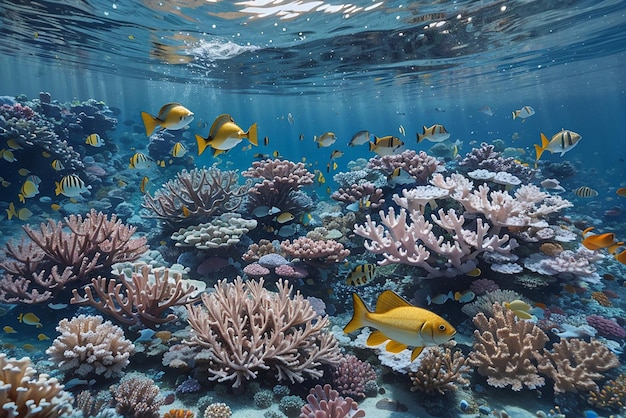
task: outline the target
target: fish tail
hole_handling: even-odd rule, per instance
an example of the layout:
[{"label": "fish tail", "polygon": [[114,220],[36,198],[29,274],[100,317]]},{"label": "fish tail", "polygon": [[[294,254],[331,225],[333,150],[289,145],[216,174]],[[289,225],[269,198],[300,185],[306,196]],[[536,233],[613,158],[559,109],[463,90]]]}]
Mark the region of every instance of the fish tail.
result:
[{"label": "fish tail", "polygon": [[198,147],[198,156],[200,156],[204,151],[208,145],[209,143],[208,139],[206,139],[201,136],[197,134],[195,136]]},{"label": "fish tail", "polygon": [[55,195],[57,195],[57,196],[61,193],[62,189],[61,188],[61,184],[59,182],[55,182],[56,187],[55,190]]},{"label": "fish tail", "polygon": [[541,132],[541,145],[535,144],[534,145],[536,153],[536,160],[539,160],[541,156],[549,144],[549,142],[545,135]]},{"label": "fish tail", "polygon": [[423,141],[425,136],[425,135],[417,133],[416,136],[417,134],[417,142],[419,143]]},{"label": "fish tail", "polygon": [[344,333],[348,334],[356,330],[365,326],[364,322],[369,311],[360,297],[355,293],[352,294],[353,302],[353,316],[349,323],[344,327]]},{"label": "fish tail", "polygon": [[246,135],[248,139],[253,145],[258,146],[257,126],[256,122],[255,124],[251,125]]},{"label": "fish tail", "polygon": [[376,144],[373,142],[369,141],[369,151],[374,151],[376,148]]},{"label": "fish tail", "polygon": [[154,131],[159,123],[158,119],[155,117],[151,115],[146,112],[141,112],[141,116],[143,121],[146,132],[146,136],[151,136]]},{"label": "fish tail", "polygon": [[517,117],[517,114],[514,110],[512,113],[512,118],[514,121]]}]

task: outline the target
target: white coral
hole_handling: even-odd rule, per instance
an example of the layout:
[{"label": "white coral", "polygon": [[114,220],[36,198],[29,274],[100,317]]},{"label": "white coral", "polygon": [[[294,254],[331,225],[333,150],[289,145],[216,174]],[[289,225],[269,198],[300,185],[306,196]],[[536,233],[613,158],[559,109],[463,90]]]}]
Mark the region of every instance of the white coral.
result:
[{"label": "white coral", "polygon": [[72,370],[77,376],[84,377],[92,374],[102,375],[106,378],[119,376],[121,372],[129,363],[129,356],[134,354],[135,348],[131,341],[126,339],[122,329],[108,321],[104,322],[101,316],[80,315],[70,320],[62,319],[56,329],[61,335],[54,340],[52,344],[46,351],[52,361],[56,363],[59,370],[65,371]]}]

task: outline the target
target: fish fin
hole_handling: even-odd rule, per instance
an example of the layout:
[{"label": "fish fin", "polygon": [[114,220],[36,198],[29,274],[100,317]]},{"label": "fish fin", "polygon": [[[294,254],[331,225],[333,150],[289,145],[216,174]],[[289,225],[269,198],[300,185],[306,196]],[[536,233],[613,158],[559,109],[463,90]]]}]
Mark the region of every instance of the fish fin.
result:
[{"label": "fish fin", "polygon": [[408,347],[406,345],[393,340],[391,340],[386,346],[386,351],[395,354],[399,353]]},{"label": "fish fin", "polygon": [[541,148],[543,148],[544,149],[548,147],[549,143],[549,141],[546,136],[542,133],[540,134],[542,143],[541,144]]},{"label": "fish fin", "polygon": [[592,226],[593,227],[588,227],[582,231],[581,235],[584,237],[585,237],[585,235],[594,229],[596,228]]},{"label": "fish fin", "polygon": [[544,149],[540,146],[538,144],[534,144],[534,146],[536,153],[536,161],[538,161],[543,153],[544,151]]},{"label": "fish fin", "polygon": [[160,121],[155,117],[151,115],[146,112],[141,112],[141,116],[143,121],[146,133],[146,136],[150,137],[156,128],[160,123]]},{"label": "fish fin", "polygon": [[249,142],[256,146],[258,146],[257,125],[255,122],[253,125],[251,125],[247,133],[246,134],[247,139],[248,137]]},{"label": "fish fin", "polygon": [[423,346],[421,347],[417,347],[412,351],[411,358],[411,362],[415,360],[421,353],[423,351],[424,347]]},{"label": "fish fin", "polygon": [[206,139],[201,136],[197,134],[195,136],[198,147],[198,156],[200,156],[205,150],[209,143],[208,138]]},{"label": "fish fin", "polygon": [[419,143],[423,141],[425,137],[425,135],[417,133],[416,136],[417,134],[417,142]]},{"label": "fish fin", "polygon": [[517,117],[517,114],[514,110],[512,113],[512,118],[514,121]]},{"label": "fish fin", "polygon": [[349,323],[344,327],[344,333],[347,334],[365,326],[364,321],[366,317],[369,312],[367,308],[361,298],[355,293],[352,294],[353,302],[353,309],[354,311],[353,316]]},{"label": "fish fin", "polygon": [[370,141],[369,142],[369,151],[374,151],[376,148],[376,144],[374,142]]},{"label": "fish fin", "polygon": [[59,182],[55,182],[56,187],[55,190],[55,195],[57,195],[57,196],[62,192],[61,185]]},{"label": "fish fin", "polygon": [[529,313],[525,311],[521,310],[513,310],[514,313],[518,318],[523,319],[531,319],[532,317],[533,316]]},{"label": "fish fin", "polygon": [[377,346],[389,340],[389,338],[380,331],[376,330],[371,333],[366,341],[366,345],[369,346]]},{"label": "fish fin", "polygon": [[620,247],[624,246],[624,242],[620,242],[622,241],[615,243],[615,244],[608,247],[607,249],[608,253],[612,255],[615,254]]},{"label": "fish fin", "polygon": [[390,290],[385,290],[379,297],[377,301],[375,313],[384,313],[396,308],[400,307],[413,306],[407,301],[403,298],[394,292]]}]

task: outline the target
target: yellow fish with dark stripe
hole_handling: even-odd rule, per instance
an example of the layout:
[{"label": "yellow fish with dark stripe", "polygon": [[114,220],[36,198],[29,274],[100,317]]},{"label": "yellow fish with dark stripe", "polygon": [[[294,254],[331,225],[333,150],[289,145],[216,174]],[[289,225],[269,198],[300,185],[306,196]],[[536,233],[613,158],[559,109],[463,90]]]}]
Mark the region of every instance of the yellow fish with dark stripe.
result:
[{"label": "yellow fish with dark stripe", "polygon": [[346,280],[346,284],[354,286],[360,286],[364,285],[372,280],[376,272],[376,264],[367,263],[367,264],[358,265],[350,272]]},{"label": "yellow fish with dark stripe", "polygon": [[344,328],[344,333],[349,333],[366,326],[376,329],[370,335],[365,343],[369,346],[376,346],[387,342],[386,351],[393,353],[398,353],[410,346],[415,347],[412,352],[411,361],[415,360],[426,346],[436,346],[444,343],[453,338],[456,333],[455,328],[443,318],[433,312],[414,306],[392,291],[386,290],[378,298],[375,312],[370,312],[357,294],[353,292],[353,301],[354,313],[352,319]]},{"label": "yellow fish with dark stripe", "polygon": [[93,147],[101,147],[105,145],[105,141],[101,138],[99,134],[95,133],[88,136],[87,137],[85,143],[92,146]]},{"label": "yellow fish with dark stripe", "polygon": [[148,168],[152,165],[152,159],[151,159],[144,154],[140,152],[136,152],[130,159],[129,168],[137,169],[141,169]]},{"label": "yellow fish with dark stripe", "polygon": [[60,182],[55,182],[56,187],[55,192],[56,195],[62,194],[67,197],[77,197],[86,192],[92,187],[90,186],[86,186],[83,180],[79,176],[75,174],[71,174],[63,177]]},{"label": "yellow fish with dark stripe", "polygon": [[195,135],[198,147],[198,156],[203,153],[207,146],[219,151],[227,151],[238,145],[246,137],[252,145],[258,146],[257,128],[257,124],[253,123],[245,133],[234,121],[230,115],[226,114],[222,114],[216,118],[212,125],[207,139],[199,135]]},{"label": "yellow fish with dark stripe", "polygon": [[179,103],[175,102],[164,104],[159,111],[157,116],[153,116],[146,112],[141,112],[142,119],[144,124],[147,136],[151,136],[152,134],[159,125],[161,129],[174,130],[178,130],[183,128],[193,121],[194,117],[193,113]]},{"label": "yellow fish with dark stripe", "polygon": [[579,197],[585,198],[589,198],[598,196],[598,192],[594,189],[591,188],[587,186],[581,186],[574,190],[574,194]]},{"label": "yellow fish with dark stripe", "polygon": [[63,170],[65,168],[61,161],[57,159],[56,159],[52,161],[51,165],[54,170],[57,171]]},{"label": "yellow fish with dark stripe", "polygon": [[448,139],[450,135],[442,124],[436,124],[428,128],[425,126],[423,126],[423,134],[417,134],[417,142],[419,143],[426,139],[431,142],[442,142]]},{"label": "yellow fish with dark stripe", "polygon": [[33,181],[33,180],[29,178],[23,183],[19,194],[18,192],[18,197],[21,203],[25,203],[25,198],[30,198],[35,196],[39,193],[39,189],[38,184]]},{"label": "yellow fish with dark stripe", "polygon": [[173,157],[178,158],[183,157],[187,152],[187,150],[184,145],[180,142],[176,142],[173,147],[170,153]]},{"label": "yellow fish with dark stripe", "polygon": [[543,133],[541,133],[541,145],[536,144],[534,145],[536,152],[536,161],[538,161],[543,153],[546,150],[552,153],[559,153],[561,157],[576,146],[582,138],[582,136],[575,132],[568,130],[563,130],[553,135],[549,141]]},{"label": "yellow fish with dark stripe", "polygon": [[391,136],[378,137],[374,136],[374,141],[369,141],[369,151],[372,151],[381,156],[393,154],[393,152],[404,145],[404,142],[397,137],[389,135]]}]

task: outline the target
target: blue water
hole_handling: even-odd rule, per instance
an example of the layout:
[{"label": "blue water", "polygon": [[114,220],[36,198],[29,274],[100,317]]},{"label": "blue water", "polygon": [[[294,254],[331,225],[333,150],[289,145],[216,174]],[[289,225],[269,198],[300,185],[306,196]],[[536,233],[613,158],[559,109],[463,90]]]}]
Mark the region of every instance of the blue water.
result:
[{"label": "blue water", "polygon": [[[549,220],[576,233],[576,240],[563,246],[576,251],[584,227],[595,227],[594,233],[614,233],[616,241],[626,241],[626,199],[615,192],[626,185],[626,155],[624,144],[626,97],[626,8],[621,1],[442,1],[436,2],[358,1],[348,4],[317,2],[144,1],[3,2],[0,6],[0,96],[6,96],[4,103],[19,101],[36,109],[41,92],[48,92],[59,109],[92,99],[106,104],[105,114],[118,120],[115,128],[101,133],[106,145],[102,149],[85,146],[85,132],[68,134],[69,142],[89,166],[94,162],[106,174],[96,174],[89,193],[75,201],[54,194],[54,182],[71,171],[55,173],[39,148],[15,151],[16,162],[0,158],[0,177],[8,182],[0,191],[0,209],[8,214],[10,203],[33,212],[22,220],[0,215],[2,247],[23,237],[22,225],[61,220],[71,214],[85,215],[110,190],[119,191],[132,211],[118,214],[167,257],[181,254],[159,223],[142,217],[140,183],[143,174],[151,178],[151,195],[181,170],[206,167],[246,171],[261,153],[305,164],[318,180],[302,190],[316,201],[307,211],[318,217],[333,203],[328,193],[338,190],[332,174],[349,171],[349,162],[375,156],[366,146],[348,147],[351,136],[363,129],[378,137],[393,135],[405,142],[405,148],[432,153],[433,142],[415,140],[422,127],[441,123],[451,135],[444,145],[456,144],[459,161],[482,143],[499,144],[532,169],[541,132],[550,137],[565,128],[581,135],[583,140],[564,155],[544,153],[533,179],[521,178],[522,182],[536,184],[556,173],[546,171],[550,163],[570,163],[574,174],[560,179],[564,197],[574,204]],[[471,400],[474,415],[481,405],[517,416],[534,416],[559,404],[568,416],[624,414],[623,407],[590,409],[587,392],[554,396],[551,380],[541,389],[520,392],[491,387],[475,370],[469,374],[470,384],[445,398],[411,391],[409,378],[380,364],[373,351],[343,343],[343,350],[373,364],[388,397],[408,404],[409,412],[386,412],[374,406],[383,394],[363,402],[367,416],[461,415],[460,398]],[[383,260],[364,250],[358,238],[344,238],[347,247],[354,243],[354,252],[347,262],[328,267],[309,267],[313,283],[301,279],[294,284],[306,296],[322,297],[334,309],[332,323],[343,328],[352,314],[350,292],[364,294],[371,309],[382,290],[391,288],[407,299],[439,294],[467,289],[473,278],[463,275],[453,280],[429,281],[420,269],[400,264],[397,271],[358,288],[343,285],[347,273],[358,264]],[[500,288],[512,288],[533,302],[566,311],[568,316],[598,314],[624,325],[623,286],[626,268],[603,249],[604,259],[593,264],[602,281],[590,285],[564,279],[538,289],[525,288],[481,264],[481,278],[499,279]],[[77,315],[76,306],[54,311],[43,305],[3,304],[2,325],[14,329],[1,333],[2,352],[12,357],[30,356],[41,373],[52,373],[44,351],[56,337],[57,321]],[[156,115],[161,105],[177,101],[194,113],[194,120],[185,130],[171,132],[189,151],[183,160],[171,159],[168,147],[149,149],[140,114],[146,112]],[[228,113],[243,130],[257,122],[260,146],[245,150],[246,141],[217,158],[206,152],[198,157],[195,135],[207,136],[213,120],[222,113]],[[424,306],[454,323],[460,348],[466,355],[471,351],[474,326],[454,300],[442,305]],[[231,258],[228,270],[192,277],[205,281],[209,289],[221,278],[233,279],[241,270],[243,247],[226,251],[188,251],[201,258]],[[181,378],[155,359],[147,367],[144,356],[143,361],[131,362],[124,372],[139,371],[156,381],[164,394],[175,389]],[[263,413],[253,407],[251,389],[242,396],[226,384],[226,400],[238,416]],[[17,195],[26,176],[17,173],[22,167],[41,177],[40,193],[20,205]],[[138,172],[127,169],[128,161],[139,150],[167,167]],[[246,240],[297,238],[319,224],[319,220],[290,237],[255,231]],[[599,307],[590,294],[606,290],[618,293],[610,308]],[[304,397],[317,382],[333,383],[326,373],[322,380],[290,385],[291,392]],[[317,146],[313,137],[331,131],[338,141],[325,149]],[[17,321],[18,314],[30,312],[41,318],[42,329]],[[94,394],[107,391],[112,381],[96,376],[89,387]],[[197,398],[179,394],[176,407],[195,409]],[[524,106],[531,106],[536,114],[522,121],[511,116]],[[523,258],[538,251],[538,244],[523,242],[518,252]],[[332,173],[326,170],[332,150],[344,152]],[[624,372],[622,364],[597,381],[600,386]],[[384,210],[402,188],[386,188]],[[587,199],[573,192],[584,185],[598,193]],[[201,394],[216,394],[214,384],[203,380]],[[119,324],[130,339],[137,338],[139,329]],[[182,320],[165,328],[173,332],[184,329],[188,321]],[[448,157],[444,177],[460,169]],[[261,388],[272,389],[276,381],[259,379]],[[77,376],[52,371],[64,383]],[[75,395],[87,386],[67,388]],[[613,346],[622,346],[625,339],[616,337]],[[81,313],[99,314],[93,309],[81,308]],[[415,283],[399,285],[409,275]],[[559,339],[551,333],[548,348]],[[489,105],[492,116],[478,110]],[[6,280],[7,270],[0,270],[0,280]],[[377,211],[367,212],[379,222]],[[104,211],[115,214],[116,205]],[[1,130],[4,142],[11,137]]]}]

